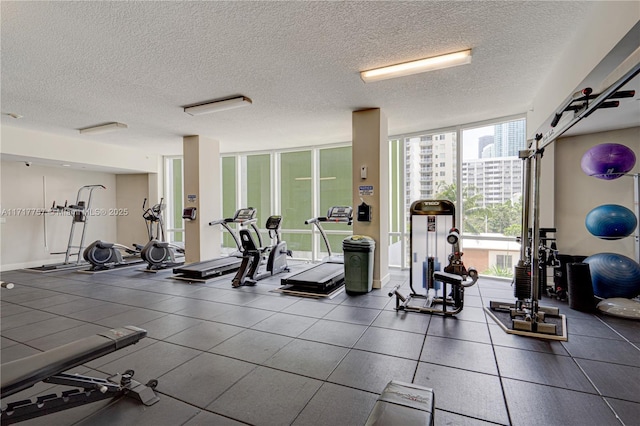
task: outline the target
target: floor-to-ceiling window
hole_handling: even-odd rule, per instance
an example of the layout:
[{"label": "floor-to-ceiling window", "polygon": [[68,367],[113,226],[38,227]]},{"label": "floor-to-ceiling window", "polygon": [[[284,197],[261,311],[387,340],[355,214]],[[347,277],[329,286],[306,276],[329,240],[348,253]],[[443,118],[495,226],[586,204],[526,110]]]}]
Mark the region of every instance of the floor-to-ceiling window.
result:
[{"label": "floor-to-ceiling window", "polygon": [[[230,156],[221,158],[222,180],[222,189],[221,193],[222,197],[222,218],[232,218],[237,210],[237,192],[236,188],[237,180],[236,174],[237,170],[235,156]],[[230,252],[238,249],[234,239],[228,232],[221,228],[222,236],[222,252]]]},{"label": "floor-to-ceiling window", "polygon": [[[318,216],[323,216],[327,214],[329,208],[335,206],[351,206],[352,202],[352,152],[351,147],[339,147],[318,150],[319,166]],[[326,223],[321,224],[326,232],[332,254],[342,253],[342,240],[352,233],[351,226],[346,224]],[[316,234],[317,250],[320,257],[328,256],[328,253],[323,241]]]},{"label": "floor-to-ceiling window", "polygon": [[456,202],[457,157],[457,132],[453,130],[441,130],[432,132],[423,132],[390,139],[390,158],[392,162],[390,171],[391,207],[400,210],[391,211],[389,259],[390,266],[408,267],[408,252],[409,246],[408,235],[410,228],[410,207],[413,202],[420,200],[425,200],[447,199]]},{"label": "floor-to-ceiling window", "polygon": [[167,241],[177,243],[184,243],[184,226],[182,217],[183,203],[183,161],[182,157],[164,157],[164,200],[167,207],[165,211],[166,213],[165,224]]},{"label": "floor-to-ceiling window", "polygon": [[475,266],[481,274],[510,277],[513,273],[512,267],[518,259],[520,246],[514,239],[521,234],[522,197],[522,161],[517,154],[526,147],[526,126],[525,119],[512,119],[465,127],[461,129],[462,147],[461,182],[463,208],[462,223],[464,235],[463,246],[466,256],[475,261]]},{"label": "floor-to-ceiling window", "polygon": [[[525,118],[516,118],[481,123],[477,125],[460,126],[450,129],[395,136],[389,140],[390,154],[390,265],[408,267],[409,208],[412,202],[421,199],[447,199],[453,201],[456,207],[456,224],[463,233],[464,265],[476,267],[480,273],[495,276],[512,276],[511,266],[517,261],[520,247],[515,238],[520,234],[522,181],[522,165],[517,152],[525,148]],[[400,206],[402,213],[394,212]]]},{"label": "floor-to-ceiling window", "polygon": [[313,216],[312,150],[293,152],[284,152],[280,154],[280,211],[283,218],[283,227],[282,237],[287,243],[288,249],[293,251],[294,257],[312,259],[312,238],[309,226],[305,225],[305,221]]},{"label": "floor-to-ceiling window", "polygon": [[389,141],[390,150],[389,161],[389,193],[390,197],[389,202],[389,265],[395,267],[403,267],[405,254],[408,249],[408,238],[406,232],[405,223],[404,186],[405,177],[403,156],[404,144],[402,139],[393,139]]}]

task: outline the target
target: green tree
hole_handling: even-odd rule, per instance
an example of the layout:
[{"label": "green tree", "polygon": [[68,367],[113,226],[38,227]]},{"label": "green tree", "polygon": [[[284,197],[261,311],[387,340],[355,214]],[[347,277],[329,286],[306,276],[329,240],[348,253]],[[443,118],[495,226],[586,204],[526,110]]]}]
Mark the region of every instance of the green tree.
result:
[{"label": "green tree", "polygon": [[[467,186],[462,188],[462,200],[463,206],[462,219],[464,226],[465,232],[474,233],[478,233],[485,232],[485,213],[486,209],[482,206],[483,194],[477,191],[477,188],[473,186]],[[445,199],[453,202],[457,209],[457,188],[455,183],[449,184],[441,183],[438,188],[437,199]]]},{"label": "green tree", "polygon": [[[508,200],[501,204],[496,204],[485,207],[482,205],[483,195],[473,186],[467,186],[462,188],[462,200],[463,206],[462,219],[464,226],[465,233],[477,234],[484,233],[496,233],[508,236],[516,236],[520,235],[522,210],[521,199],[514,203]],[[436,198],[451,200],[457,208],[457,189],[455,184],[440,184]]]},{"label": "green tree", "polygon": [[488,232],[497,233],[505,235],[510,235],[510,233],[519,230],[520,226],[522,210],[521,207],[521,203],[512,203],[510,199],[501,204],[496,204],[489,207],[487,214]]}]

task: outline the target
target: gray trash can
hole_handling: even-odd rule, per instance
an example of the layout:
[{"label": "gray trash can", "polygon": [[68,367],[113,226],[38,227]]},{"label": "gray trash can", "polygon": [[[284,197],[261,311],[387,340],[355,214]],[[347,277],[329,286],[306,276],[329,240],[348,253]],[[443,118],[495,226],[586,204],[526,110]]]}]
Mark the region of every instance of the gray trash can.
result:
[{"label": "gray trash can", "polygon": [[343,240],[344,265],[345,275],[345,289],[347,293],[369,293],[372,289],[375,241],[370,237],[358,235],[354,235]]}]

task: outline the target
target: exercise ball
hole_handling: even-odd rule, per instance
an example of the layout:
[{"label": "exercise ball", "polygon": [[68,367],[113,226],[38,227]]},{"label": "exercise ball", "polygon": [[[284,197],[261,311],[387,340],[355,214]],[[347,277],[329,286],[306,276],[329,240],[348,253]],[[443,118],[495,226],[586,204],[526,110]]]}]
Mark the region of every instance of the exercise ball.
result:
[{"label": "exercise ball", "polygon": [[600,253],[587,257],[583,262],[589,264],[594,295],[603,298],[633,298],[640,293],[640,264],[629,258],[623,255],[612,253]]},{"label": "exercise ball", "polygon": [[599,238],[609,240],[617,240],[631,235],[634,231],[637,225],[637,220],[634,213],[626,207],[613,204],[604,204],[593,209],[585,216],[585,225],[588,231],[593,235]]},{"label": "exercise ball", "polygon": [[614,143],[603,143],[590,148],[583,156],[581,160],[581,168],[585,174],[606,180],[611,180],[616,179],[629,172],[635,165],[636,157],[633,151],[625,145]]}]

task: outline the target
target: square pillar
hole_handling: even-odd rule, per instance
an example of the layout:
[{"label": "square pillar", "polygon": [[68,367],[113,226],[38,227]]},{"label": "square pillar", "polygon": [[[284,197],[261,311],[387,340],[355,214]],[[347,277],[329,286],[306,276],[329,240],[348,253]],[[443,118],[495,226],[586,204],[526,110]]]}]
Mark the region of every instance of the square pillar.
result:
[{"label": "square pillar", "polygon": [[221,178],[219,141],[209,139],[199,136],[184,136],[183,141],[184,183],[184,207],[196,207],[197,211],[196,219],[192,221],[185,221],[185,257],[186,263],[192,263],[212,259],[220,255],[221,236],[218,227],[210,227],[208,223],[221,217]]},{"label": "square pillar", "polygon": [[[388,264],[389,250],[389,155],[387,119],[380,109],[376,108],[352,112],[352,168],[354,221],[353,226],[353,235],[367,235],[375,240],[373,288],[382,288],[389,280],[389,268]],[[357,207],[362,203],[361,199],[372,208],[371,222],[357,222]],[[361,173],[362,167],[366,167],[366,178],[362,177]]]}]

